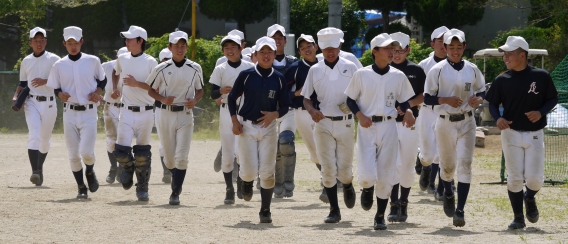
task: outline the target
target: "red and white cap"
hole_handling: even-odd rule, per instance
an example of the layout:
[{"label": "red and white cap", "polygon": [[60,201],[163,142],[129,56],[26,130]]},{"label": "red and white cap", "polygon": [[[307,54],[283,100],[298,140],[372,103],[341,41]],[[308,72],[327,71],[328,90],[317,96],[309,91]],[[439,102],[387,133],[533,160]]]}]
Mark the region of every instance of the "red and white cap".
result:
[{"label": "red and white cap", "polygon": [[450,30],[444,34],[444,43],[446,44],[450,44],[453,38],[457,38],[462,43],[466,41],[464,32],[458,29],[452,29]]},{"label": "red and white cap", "polygon": [[400,44],[401,48],[406,48],[408,45],[409,47],[410,39],[409,35],[406,34],[401,32],[391,33],[390,36],[391,38],[396,41]]},{"label": "red and white cap", "polygon": [[269,37],[261,37],[256,41],[255,50],[255,51],[259,51],[265,46],[267,46],[273,50],[276,51],[276,45],[275,40]]},{"label": "red and white cap", "polygon": [[376,47],[385,47],[391,44],[395,45],[396,46],[400,45],[400,43],[392,38],[389,34],[385,33],[382,33],[378,35],[371,40],[370,48],[372,49]]},{"label": "red and white cap", "polygon": [[529,45],[523,37],[519,36],[509,36],[506,41],[505,45],[503,45],[498,48],[499,52],[508,52],[513,51],[519,48],[520,48],[528,52],[529,50]]},{"label": "red and white cap", "polygon": [[235,29],[233,30],[230,31],[230,33],[229,31],[227,35],[229,36],[231,35],[235,35],[237,36],[242,40],[240,41],[244,40],[244,33],[242,31]]},{"label": "red and white cap", "polygon": [[273,37],[276,33],[277,32],[281,32],[283,36],[286,36],[285,28],[282,26],[278,24],[275,24],[271,26],[267,29],[267,36],[269,37]]},{"label": "red and white cap", "polygon": [[121,37],[126,38],[130,38],[128,39],[140,37],[145,40],[147,41],[147,34],[146,30],[138,26],[132,25],[131,25],[128,31],[122,32],[120,34]]},{"label": "red and white cap", "polygon": [[441,26],[433,31],[431,35],[431,39],[429,40],[433,41],[434,39],[442,37],[449,29],[445,26]]},{"label": "red and white cap", "polygon": [[29,38],[31,39],[34,38],[37,33],[42,33],[44,37],[47,37],[46,32],[43,28],[39,27],[36,27],[31,30],[30,29],[30,34]]},{"label": "red and white cap", "polygon": [[188,34],[186,32],[180,31],[176,31],[169,34],[169,43],[175,44],[181,39],[185,39],[187,43],[188,39]]},{"label": "red and white cap", "polygon": [[128,51],[126,47],[124,47],[120,48],[117,52],[117,56],[120,56],[121,54],[128,53]]},{"label": "red and white cap", "polygon": [[327,27],[317,32],[318,41],[318,45],[321,49],[325,49],[330,47],[334,48],[338,48],[340,45],[344,34],[342,30],[332,27]]},{"label": "red and white cap", "polygon": [[225,37],[224,37],[221,42],[221,47],[223,47],[223,46],[227,41],[231,41],[236,43],[236,44],[240,46],[241,44],[242,38],[241,38],[237,35],[229,35]]},{"label": "red and white cap", "polygon": [[82,37],[82,29],[78,27],[74,26],[65,27],[63,31],[64,41],[68,41],[69,39],[73,39],[76,41],[80,41]]},{"label": "red and white cap", "polygon": [[159,60],[161,61],[166,58],[167,58],[171,59],[173,55],[171,51],[167,48],[165,48],[161,50],[159,54]]},{"label": "red and white cap", "polygon": [[302,40],[306,41],[310,43],[315,43],[315,41],[313,37],[314,36],[302,34],[301,35],[297,40],[296,43],[297,44],[297,48],[299,48],[299,44]]}]

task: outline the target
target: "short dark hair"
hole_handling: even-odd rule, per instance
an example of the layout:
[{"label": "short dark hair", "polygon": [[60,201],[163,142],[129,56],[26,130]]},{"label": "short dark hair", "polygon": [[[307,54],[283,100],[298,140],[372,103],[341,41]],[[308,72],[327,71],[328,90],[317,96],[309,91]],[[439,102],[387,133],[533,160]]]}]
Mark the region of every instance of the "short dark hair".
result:
[{"label": "short dark hair", "polygon": [[223,43],[222,48],[226,47],[225,46],[225,44],[229,43],[233,43],[238,46],[239,49],[241,49],[241,44],[234,42],[236,41],[231,40],[227,40]]},{"label": "short dark hair", "polygon": [[[373,50],[375,50],[379,51],[380,48],[378,47],[374,47]],[[375,59],[375,57],[373,53],[371,51],[371,54],[373,58],[374,61]]]},{"label": "short dark hair", "polygon": [[315,42],[308,42],[307,40],[304,39],[300,40],[300,42],[298,42],[298,49],[299,47],[301,44],[301,43],[306,42],[311,44],[315,46]]},{"label": "short dark hair", "polygon": [[[183,40],[186,44],[188,44],[187,40],[186,40],[182,38],[183,39],[179,39],[178,42]],[[171,47],[173,43],[168,43],[168,46]]]},{"label": "short dark hair", "polygon": [[[456,37],[454,37],[450,40],[454,41],[452,40],[458,40],[458,41],[460,40]],[[466,41],[463,41],[462,44],[465,45],[466,45]],[[444,47],[447,47],[448,43],[447,45],[444,41]]]},{"label": "short dark hair", "polygon": [[143,38],[139,37],[137,37],[136,40],[138,41],[142,40],[141,48],[142,52],[144,52],[146,48],[145,45],[146,47],[146,42]]},{"label": "short dark hair", "polygon": [[34,38],[39,35],[43,36],[46,40],[47,38],[43,33],[38,31],[34,36],[35,37],[30,38],[30,40]]}]

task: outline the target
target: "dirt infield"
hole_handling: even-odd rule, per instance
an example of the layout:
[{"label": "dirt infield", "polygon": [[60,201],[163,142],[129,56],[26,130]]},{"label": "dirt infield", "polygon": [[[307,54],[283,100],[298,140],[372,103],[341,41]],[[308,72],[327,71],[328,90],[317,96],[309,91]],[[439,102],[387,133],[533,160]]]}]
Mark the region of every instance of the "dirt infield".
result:
[{"label": "dirt infield", "polygon": [[[451,225],[452,220],[444,215],[441,202],[434,201],[433,196],[419,191],[417,185],[411,190],[408,222],[388,224],[388,231],[374,231],[372,227],[376,202],[371,211],[364,211],[359,204],[359,199],[353,209],[346,209],[339,193],[342,221],[338,224],[325,224],[322,219],[327,215],[329,206],[317,200],[321,190],[317,169],[310,161],[306,148],[302,143],[297,144],[298,159],[295,196],[288,199],[273,199],[272,208],[273,224],[259,224],[260,195],[256,190],[250,203],[237,199],[236,205],[223,205],[225,185],[222,174],[214,172],[212,163],[220,145],[220,141],[194,141],[191,146],[189,167],[179,207],[167,205],[171,186],[161,183],[162,172],[157,151],[158,140],[153,140],[154,170],[150,184],[150,201],[146,203],[136,202],[135,187],[125,192],[119,184],[106,184],[105,179],[109,166],[105,150],[103,135],[99,135],[96,146],[97,161],[95,168],[101,186],[96,193],[89,193],[89,200],[75,200],[77,188],[69,166],[63,134],[54,135],[44,170],[45,179],[43,187],[35,187],[28,181],[31,171],[27,158],[27,134],[0,134],[0,243],[85,243],[158,243],[162,242],[203,243],[366,243],[370,242],[439,243],[443,242],[476,243],[565,243],[568,239],[568,186],[544,187],[537,197],[541,215],[538,224],[527,223],[526,230],[510,231],[506,229],[512,217],[505,186],[480,184],[499,180],[500,144],[498,136],[487,136],[485,149],[476,148],[475,154],[473,183],[466,208],[466,227],[457,229]],[[360,195],[360,187],[356,186],[358,200]]]}]

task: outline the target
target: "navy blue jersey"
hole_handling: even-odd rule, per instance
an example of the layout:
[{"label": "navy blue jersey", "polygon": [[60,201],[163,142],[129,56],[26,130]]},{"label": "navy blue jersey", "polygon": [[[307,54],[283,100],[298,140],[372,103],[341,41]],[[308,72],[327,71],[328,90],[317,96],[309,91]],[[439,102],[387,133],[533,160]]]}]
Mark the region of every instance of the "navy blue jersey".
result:
[{"label": "navy blue jersey", "polygon": [[[284,76],[273,68],[266,70],[256,65],[255,67],[242,71],[237,78],[231,91],[228,96],[228,103],[231,116],[237,114],[241,116],[246,120],[256,121],[260,118],[264,116],[261,111],[271,112],[278,111],[280,117],[286,114],[291,103]],[[236,100],[241,96],[241,103],[237,109]]]},{"label": "navy blue jersey", "polygon": [[[289,87],[290,95],[292,102],[292,108],[304,108],[303,102],[304,98],[303,96],[295,96],[295,91],[300,90],[304,85],[310,67],[318,62],[316,58],[316,62],[312,63],[308,62],[305,60],[301,60],[292,64],[286,73],[285,76],[287,84]],[[295,84],[295,88],[293,91],[292,88]]]},{"label": "navy blue jersey", "polygon": [[291,66],[294,63],[299,60],[296,57],[288,55],[285,55],[283,59],[284,61],[285,59],[285,65],[278,64],[281,63],[275,60],[273,66],[274,69],[282,74],[285,74]]},{"label": "navy blue jersey", "polygon": [[[424,93],[424,89],[426,77],[424,70],[418,65],[406,59],[404,63],[398,64],[391,62],[390,65],[402,71],[407,77],[412,87],[415,94],[411,99],[414,99],[418,95]],[[414,117],[418,117],[419,113],[418,106],[411,107]],[[397,115],[396,122],[402,122],[404,116]],[[395,107],[399,106],[399,102],[395,102]]]}]

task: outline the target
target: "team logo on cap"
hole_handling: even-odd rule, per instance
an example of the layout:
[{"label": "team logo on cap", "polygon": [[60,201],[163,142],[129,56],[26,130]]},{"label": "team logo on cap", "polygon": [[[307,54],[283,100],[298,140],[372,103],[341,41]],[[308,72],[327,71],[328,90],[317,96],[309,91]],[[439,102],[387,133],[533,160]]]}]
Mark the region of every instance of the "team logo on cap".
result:
[{"label": "team logo on cap", "polygon": [[528,92],[528,93],[532,93],[531,92],[535,94],[537,94],[540,92],[536,92],[536,82],[532,82],[532,83]]}]

